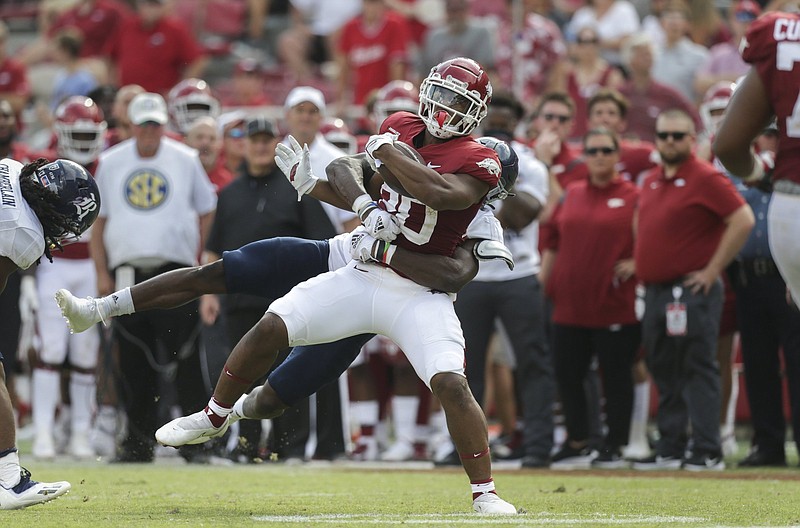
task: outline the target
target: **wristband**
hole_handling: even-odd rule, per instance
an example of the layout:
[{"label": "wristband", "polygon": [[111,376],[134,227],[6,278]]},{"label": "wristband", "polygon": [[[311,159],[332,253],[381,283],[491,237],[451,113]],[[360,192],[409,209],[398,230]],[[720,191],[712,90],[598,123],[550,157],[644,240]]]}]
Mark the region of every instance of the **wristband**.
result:
[{"label": "wristband", "polygon": [[361,215],[362,209],[370,205],[373,201],[369,194],[364,193],[355,199],[352,205],[352,209],[359,217],[363,216]]},{"label": "wristband", "polygon": [[397,247],[394,245],[384,241],[379,241],[380,243],[377,247],[376,255],[373,256],[380,262],[384,264],[389,265],[396,251]]}]

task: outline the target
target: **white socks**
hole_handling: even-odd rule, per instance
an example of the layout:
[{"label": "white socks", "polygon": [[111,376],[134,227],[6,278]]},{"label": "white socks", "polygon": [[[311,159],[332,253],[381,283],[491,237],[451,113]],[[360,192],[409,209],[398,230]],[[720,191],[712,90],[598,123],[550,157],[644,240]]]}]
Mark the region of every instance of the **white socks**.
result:
[{"label": "white socks", "polygon": [[20,483],[20,470],[18,452],[15,450],[0,458],[0,485],[8,489],[12,488]]},{"label": "white socks", "polygon": [[106,320],[111,317],[135,313],[135,310],[129,286],[112,294],[99,299],[98,309],[100,310],[100,315]]},{"label": "white socks", "polygon": [[56,409],[61,398],[60,391],[60,373],[54,370],[35,368],[32,375],[32,417],[37,435],[42,434],[53,434]]},{"label": "white socks", "polygon": [[86,373],[81,373],[73,371],[70,375],[70,384],[69,388],[72,411],[71,422],[71,429],[73,434],[78,433],[83,433],[88,434],[91,428],[91,421],[96,409],[96,380],[95,375]]},{"label": "white socks", "polygon": [[391,403],[392,413],[392,421],[394,429],[395,440],[405,442],[411,444],[415,441],[416,421],[419,403],[419,397],[415,396],[393,396]]}]

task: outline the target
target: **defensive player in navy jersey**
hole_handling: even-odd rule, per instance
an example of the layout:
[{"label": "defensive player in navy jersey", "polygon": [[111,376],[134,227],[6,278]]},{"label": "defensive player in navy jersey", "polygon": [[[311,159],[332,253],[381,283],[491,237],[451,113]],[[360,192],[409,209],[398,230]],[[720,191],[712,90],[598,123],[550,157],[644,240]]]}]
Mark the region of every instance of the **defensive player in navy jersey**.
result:
[{"label": "defensive player in navy jersey", "polygon": [[[100,205],[100,196],[92,176],[81,166],[71,161],[59,160],[51,163],[43,158],[24,166],[15,160],[3,159],[0,163],[0,293],[4,290],[8,277],[17,270],[26,269],[37,263],[43,255],[51,259],[51,251],[79,237],[97,218]],[[5,384],[5,373],[0,352],[0,460],[0,509],[18,509],[52,500],[68,492],[72,486],[67,482],[42,483],[31,480],[30,472],[20,467],[15,441],[15,420],[8,391]]]}]

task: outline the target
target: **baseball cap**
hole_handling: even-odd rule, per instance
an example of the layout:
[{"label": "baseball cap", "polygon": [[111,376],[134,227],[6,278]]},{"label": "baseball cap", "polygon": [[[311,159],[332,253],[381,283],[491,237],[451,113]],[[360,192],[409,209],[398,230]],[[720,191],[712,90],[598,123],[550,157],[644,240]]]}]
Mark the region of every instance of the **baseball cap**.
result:
[{"label": "baseball cap", "polygon": [[286,97],[284,107],[288,110],[304,102],[309,102],[313,104],[324,114],[326,107],[324,94],[319,90],[309,86],[299,86],[291,90]]},{"label": "baseball cap", "polygon": [[247,137],[250,137],[257,134],[264,133],[276,137],[276,132],[273,123],[266,116],[257,116],[249,119],[246,124],[245,128]]},{"label": "baseball cap", "polygon": [[147,122],[154,122],[160,125],[166,124],[168,120],[168,116],[166,102],[160,94],[146,92],[136,95],[131,101],[128,108],[128,115],[133,125],[140,125]]},{"label": "baseball cap", "polygon": [[761,13],[761,7],[755,2],[751,0],[741,0],[735,4],[734,13],[737,19],[742,22],[749,22],[755,20]]}]

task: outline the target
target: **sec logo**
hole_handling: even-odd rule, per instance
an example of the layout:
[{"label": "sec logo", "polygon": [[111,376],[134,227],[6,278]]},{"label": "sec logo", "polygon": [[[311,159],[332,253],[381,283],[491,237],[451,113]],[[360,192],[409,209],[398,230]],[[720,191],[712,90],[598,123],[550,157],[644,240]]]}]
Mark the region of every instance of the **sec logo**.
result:
[{"label": "sec logo", "polygon": [[125,186],[126,201],[135,208],[140,209],[152,209],[157,207],[163,203],[166,199],[168,194],[168,183],[166,178],[161,174],[156,171],[149,169],[145,169],[133,173],[128,179]]}]

